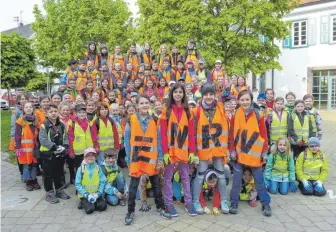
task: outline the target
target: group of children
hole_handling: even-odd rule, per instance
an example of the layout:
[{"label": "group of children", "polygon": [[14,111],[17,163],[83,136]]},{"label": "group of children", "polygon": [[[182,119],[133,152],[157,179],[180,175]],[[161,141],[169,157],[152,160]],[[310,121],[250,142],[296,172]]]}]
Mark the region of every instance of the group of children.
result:
[{"label": "group of children", "polygon": [[[71,183],[75,185],[79,203],[78,207],[88,213],[106,210],[107,204],[128,206],[124,224],[129,225],[134,222],[136,199],[142,199],[140,210],[145,212],[151,209],[146,200],[149,187],[155,200],[156,212],[165,219],[179,216],[174,206],[183,204],[190,217],[202,214],[238,213],[238,200],[248,201],[250,207],[255,207],[259,198],[262,205],[262,213],[266,216],[272,216],[269,192],[284,194],[297,190],[296,180],[302,194],[321,196],[326,194],[323,184],[328,176],[328,160],[320,150],[320,141],[322,137],[322,121],[318,112],[313,106],[313,96],[306,94],[302,100],[297,100],[294,93],[288,93],[285,98],[276,97],[272,88],[258,95],[256,103],[243,76],[227,77],[220,61],[216,61],[214,70],[210,72],[206,69],[193,40],[189,40],[184,56],[180,56],[175,46],[170,56],[166,45],[160,46],[160,54],[154,56],[148,42],[140,55],[135,50],[135,46],[131,45],[129,53],[124,58],[117,45],[114,56],[109,56],[105,45],[100,46],[101,54],[96,53],[96,43],[90,43],[85,62],[81,60],[78,67],[74,60],[70,61],[70,66],[61,82],[59,91],[40,99],[40,109],[36,110],[25,94],[17,96],[17,105],[12,115],[12,149],[15,149],[22,178],[28,191],[40,188],[36,176],[41,165],[47,202],[54,203],[71,198],[64,190],[67,186],[64,174],[65,162],[69,169]],[[212,210],[207,205],[203,197],[213,195],[214,201]],[[233,171],[231,194],[228,198],[226,187]],[[127,185],[123,170],[127,166],[130,180]]]}]

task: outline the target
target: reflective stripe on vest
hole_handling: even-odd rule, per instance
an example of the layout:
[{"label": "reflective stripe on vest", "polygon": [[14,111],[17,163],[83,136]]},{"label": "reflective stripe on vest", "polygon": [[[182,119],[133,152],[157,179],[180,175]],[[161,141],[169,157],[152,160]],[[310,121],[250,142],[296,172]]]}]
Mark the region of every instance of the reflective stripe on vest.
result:
[{"label": "reflective stripe on vest", "polygon": [[[261,137],[260,133],[259,124],[255,110],[251,112],[247,122],[245,114],[241,106],[236,112],[234,124],[235,125],[234,130],[234,141],[236,148],[239,163],[254,167],[260,167],[262,164],[261,157],[265,140]],[[260,116],[263,120],[263,114],[260,111]]]},{"label": "reflective stripe on vest", "polygon": [[316,109],[314,108],[308,113],[310,113],[310,117],[312,124],[312,130],[315,134],[317,131],[316,116]]},{"label": "reflective stripe on vest", "polygon": [[21,140],[20,141],[22,150],[25,154],[23,156],[19,157],[18,158],[20,162],[20,159],[24,159],[25,161],[23,162],[28,162],[25,160],[30,160],[33,155],[33,150],[35,146],[36,145],[34,141],[36,141],[38,134],[38,130],[36,126],[34,131],[33,133],[30,127],[30,124],[21,117],[20,118],[16,120],[16,123],[21,126],[22,130],[21,136]]},{"label": "reflective stripe on vest", "polygon": [[[94,168],[92,177],[90,180],[89,172],[87,169],[86,165],[82,165],[82,177],[81,184],[84,189],[89,193],[94,193],[98,192],[99,188],[100,179],[99,174],[99,167],[97,164]],[[79,194],[78,193],[78,198],[82,198],[83,196]]]},{"label": "reflective stripe on vest", "polygon": [[85,132],[80,125],[76,122],[74,122],[74,136],[73,147],[75,155],[79,155],[84,154],[84,150],[89,147],[93,147],[93,144],[90,130],[90,126],[89,124]]},{"label": "reflective stripe on vest", "polygon": [[303,125],[301,125],[299,117],[295,114],[292,114],[294,130],[295,132],[298,137],[298,141],[303,141],[306,143],[308,142],[309,132],[309,117],[308,115],[304,115],[304,121]]},{"label": "reflective stripe on vest", "polygon": [[224,108],[222,103],[218,102],[216,106],[215,113],[211,122],[209,122],[207,118],[203,108],[196,109],[197,112],[199,109],[199,118],[197,121],[197,152],[200,160],[208,160],[214,157],[223,157],[225,161],[227,156],[228,138],[229,124],[223,110]]},{"label": "reflective stripe on vest", "polygon": [[279,119],[276,112],[272,110],[271,114],[272,114],[271,133],[271,140],[274,142],[278,140],[279,138],[283,137],[287,137],[288,129],[288,123],[287,121],[288,113],[283,111],[282,112],[280,121]]},{"label": "reflective stripe on vest", "polygon": [[22,139],[21,142],[21,144],[26,144],[31,143],[34,141],[31,139]]},{"label": "reflective stripe on vest", "polygon": [[120,172],[119,168],[117,167],[119,166],[116,166],[116,170],[113,170],[111,169],[107,166],[103,166],[102,169],[104,169],[105,167],[106,173],[106,177],[108,182],[110,183],[114,182],[114,181]]},{"label": "reflective stripe on vest", "polygon": [[101,151],[105,151],[108,148],[114,148],[114,136],[112,127],[111,123],[109,119],[107,119],[107,127],[105,124],[103,121],[104,120],[99,119],[99,125],[98,140],[100,148]]},{"label": "reflective stripe on vest", "polygon": [[303,167],[303,171],[304,175],[308,175],[310,176],[309,180],[315,180],[319,179],[319,176],[321,172],[321,168],[323,167],[323,154],[319,152],[319,154],[314,155],[308,148],[305,152],[307,153],[306,157],[304,158]]},{"label": "reflective stripe on vest", "polygon": [[139,121],[136,114],[131,116],[130,121],[131,134],[130,143],[131,146],[130,157],[131,160],[130,169],[131,176],[138,177],[144,174],[148,174],[150,176],[157,174],[156,167],[157,160],[158,156],[157,148],[158,144],[157,137],[157,129],[156,124],[153,118],[150,119],[146,132],[143,131]]},{"label": "reflective stripe on vest", "polygon": [[273,156],[273,160],[274,162],[272,171],[272,175],[278,176],[280,175],[284,176],[288,176],[288,163],[289,159],[288,154],[285,154],[285,156],[283,159],[282,155],[278,154],[279,153],[274,153]]}]

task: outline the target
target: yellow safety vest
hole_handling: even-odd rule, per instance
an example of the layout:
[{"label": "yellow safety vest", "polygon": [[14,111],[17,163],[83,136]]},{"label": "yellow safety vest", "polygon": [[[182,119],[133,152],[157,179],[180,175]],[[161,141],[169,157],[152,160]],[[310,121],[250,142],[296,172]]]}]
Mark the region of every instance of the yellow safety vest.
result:
[{"label": "yellow safety vest", "polygon": [[319,152],[320,153],[315,155],[308,149],[303,152],[304,157],[303,162],[303,173],[305,176],[309,176],[308,180],[319,180],[322,167],[323,167],[323,153]]},{"label": "yellow safety vest", "polygon": [[287,137],[288,131],[288,123],[287,119],[288,117],[288,113],[283,111],[282,110],[282,115],[280,121],[279,119],[276,112],[272,111],[271,113],[272,117],[271,130],[271,135],[270,137],[272,142],[276,142],[279,138],[286,137]]},{"label": "yellow safety vest", "polygon": [[[86,165],[82,165],[81,167],[82,171],[82,177],[81,184],[86,191],[86,192],[90,193],[94,193],[98,192],[99,188],[100,179],[99,174],[99,167],[100,166],[96,165],[93,172],[92,178],[90,179],[89,173],[86,167]],[[85,197],[79,194],[78,193],[78,197],[79,199]]]},{"label": "yellow safety vest", "polygon": [[311,118],[307,115],[304,115],[304,121],[303,125],[301,125],[299,117],[295,114],[292,114],[293,123],[294,129],[295,132],[298,137],[298,141],[303,141],[306,143],[308,143],[309,133],[309,118]]},{"label": "yellow safety vest", "polygon": [[104,151],[109,148],[114,148],[114,138],[112,126],[110,120],[107,120],[107,127],[105,124],[102,119],[98,119],[99,121],[99,125],[98,140],[101,152],[102,151]]},{"label": "yellow safety vest", "polygon": [[116,169],[117,170],[113,170],[108,167],[109,166],[102,165],[101,167],[103,172],[106,177],[107,180],[109,184],[113,183],[116,178],[120,172],[119,167],[118,169],[118,165]]},{"label": "yellow safety vest", "polygon": [[93,147],[93,143],[90,130],[90,126],[89,124],[86,131],[85,132],[77,122],[73,122],[74,128],[74,138],[73,147],[75,155],[79,155],[84,154],[84,150],[89,147]]}]

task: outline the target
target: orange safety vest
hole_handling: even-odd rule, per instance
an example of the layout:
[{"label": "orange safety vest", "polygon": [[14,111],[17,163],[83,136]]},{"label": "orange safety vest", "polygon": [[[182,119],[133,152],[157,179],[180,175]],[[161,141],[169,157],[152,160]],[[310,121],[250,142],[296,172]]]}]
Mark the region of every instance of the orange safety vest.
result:
[{"label": "orange safety vest", "polygon": [[88,77],[91,78],[91,79],[93,83],[94,89],[98,88],[97,87],[97,80],[96,76],[99,74],[99,70],[98,72],[95,68],[94,70],[88,71]]},{"label": "orange safety vest", "polygon": [[183,75],[183,72],[181,73],[177,70],[176,69],[175,76],[177,82]]},{"label": "orange safety vest", "polygon": [[208,160],[214,157],[223,157],[226,164],[228,149],[228,143],[229,123],[226,117],[222,103],[218,102],[216,106],[215,113],[213,118],[211,122],[207,119],[203,108],[199,106],[196,110],[197,120],[197,150],[198,156],[200,160]]},{"label": "orange safety vest", "polygon": [[[236,114],[234,120],[234,140],[238,158],[237,162],[245,165],[255,167],[260,167],[263,163],[261,159],[261,155],[263,151],[263,148],[265,140],[261,137],[260,132],[258,119],[254,110],[251,114],[247,122],[244,112],[241,107],[237,109]],[[260,117],[264,117],[260,111]]]},{"label": "orange safety vest", "polygon": [[115,57],[115,54],[111,56],[111,59],[113,63],[113,67],[114,69],[114,64],[116,63],[120,63],[121,65],[121,70],[124,71],[125,71],[125,65],[124,56],[121,55],[117,57],[116,55]]},{"label": "orange safety vest", "polygon": [[146,65],[146,63],[152,64],[153,58],[153,56],[149,54],[149,55],[145,52],[143,52],[143,61]]},{"label": "orange safety vest", "polygon": [[91,58],[91,56],[89,56],[88,51],[87,53],[86,51],[84,56],[87,58],[89,59],[87,60],[93,60],[96,67],[98,67],[99,63],[99,56],[100,55],[96,54],[94,59]]},{"label": "orange safety vest", "polygon": [[236,96],[237,97],[240,92],[247,90],[247,87],[245,85],[241,87],[240,91],[237,90],[236,86],[232,85],[231,84],[230,94]]},{"label": "orange safety vest", "polygon": [[169,82],[171,79],[172,69],[168,72],[167,72],[164,70],[161,71],[162,76],[167,80],[165,81]]},{"label": "orange safety vest", "polygon": [[161,54],[159,54],[158,57],[159,58],[158,61],[159,63],[158,70],[161,71],[163,70],[163,63],[164,59],[168,59],[170,64],[171,64],[171,56],[169,54],[165,54],[167,55],[162,59]]},{"label": "orange safety vest", "polygon": [[100,54],[99,57],[99,63],[101,67],[101,64],[102,60],[106,60],[106,64],[109,68],[111,65],[111,58],[112,60],[111,56],[108,55],[107,58],[108,59],[104,59]]},{"label": "orange safety vest", "polygon": [[217,69],[213,69],[212,74],[212,81],[216,81],[219,76],[221,76],[225,77],[225,73],[224,69],[220,68],[222,69],[218,72],[215,70]]},{"label": "orange safety vest", "polygon": [[[175,114],[172,109],[170,116],[168,120],[167,135],[168,139],[169,153],[171,162],[173,163],[181,161],[181,162],[188,163],[189,147],[188,125],[189,123],[186,112],[184,110],[180,119],[179,123]],[[165,119],[166,119],[166,115],[167,113],[165,109],[162,113],[160,118]]]},{"label": "orange safety vest", "polygon": [[26,121],[21,117],[15,122],[22,127],[21,142],[21,146],[23,153],[18,159],[19,164],[26,164],[37,163],[37,161],[33,154],[34,147],[38,146],[37,145],[38,129],[36,125],[34,132],[32,132],[29,123]]},{"label": "orange safety vest", "polygon": [[89,77],[90,77],[88,72],[86,71],[83,72],[83,75],[80,71],[76,71],[74,74],[76,78],[77,76],[76,83],[76,88],[79,92],[86,87],[87,81]]},{"label": "orange safety vest", "polygon": [[191,59],[193,62],[195,70],[198,68],[198,62],[197,53],[195,49],[193,49],[193,50],[190,54],[188,49],[188,54],[186,58],[185,66],[186,70],[188,66],[187,65],[187,61]]},{"label": "orange safety vest", "polygon": [[153,118],[150,119],[146,132],[143,131],[139,121],[136,114],[133,115],[131,115],[130,120],[131,135],[130,142],[131,149],[130,152],[130,161],[131,159],[130,168],[130,175],[133,177],[139,177],[144,174],[151,176],[158,174],[156,169],[156,165],[158,158],[158,153],[157,128],[156,124]]},{"label": "orange safety vest", "polygon": [[66,71],[67,77],[67,79],[72,79],[74,75],[74,73],[76,70],[76,68],[73,72],[69,67]]},{"label": "orange safety vest", "polygon": [[186,83],[190,83],[191,81],[191,76],[189,71],[187,69],[185,72],[185,81]]},{"label": "orange safety vest", "polygon": [[132,63],[132,71],[134,72],[138,72],[139,68],[139,67],[141,60],[139,60],[140,56],[137,52],[136,55],[128,54],[128,62],[131,63]]}]

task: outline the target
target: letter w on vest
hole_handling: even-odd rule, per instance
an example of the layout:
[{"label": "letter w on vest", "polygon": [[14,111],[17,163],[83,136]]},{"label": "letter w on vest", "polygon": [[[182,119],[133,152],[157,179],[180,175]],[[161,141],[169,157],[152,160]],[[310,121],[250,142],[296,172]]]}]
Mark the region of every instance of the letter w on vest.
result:
[{"label": "letter w on vest", "polygon": [[178,130],[178,124],[176,123],[172,123],[171,126],[171,132],[170,137],[171,135],[170,145],[173,146],[175,145],[175,139],[176,135],[177,137],[178,148],[182,149],[185,141],[187,137],[188,133],[188,129],[186,125],[185,127],[184,125],[182,133],[181,131],[177,132]]},{"label": "letter w on vest", "polygon": [[234,141],[236,147],[240,138],[240,134],[241,136],[241,151],[244,153],[248,154],[251,149],[253,145],[257,140],[260,134],[261,133],[255,132],[254,132],[249,140],[247,142],[247,130],[243,130],[241,134],[240,132],[240,128],[237,133],[237,135]]}]

